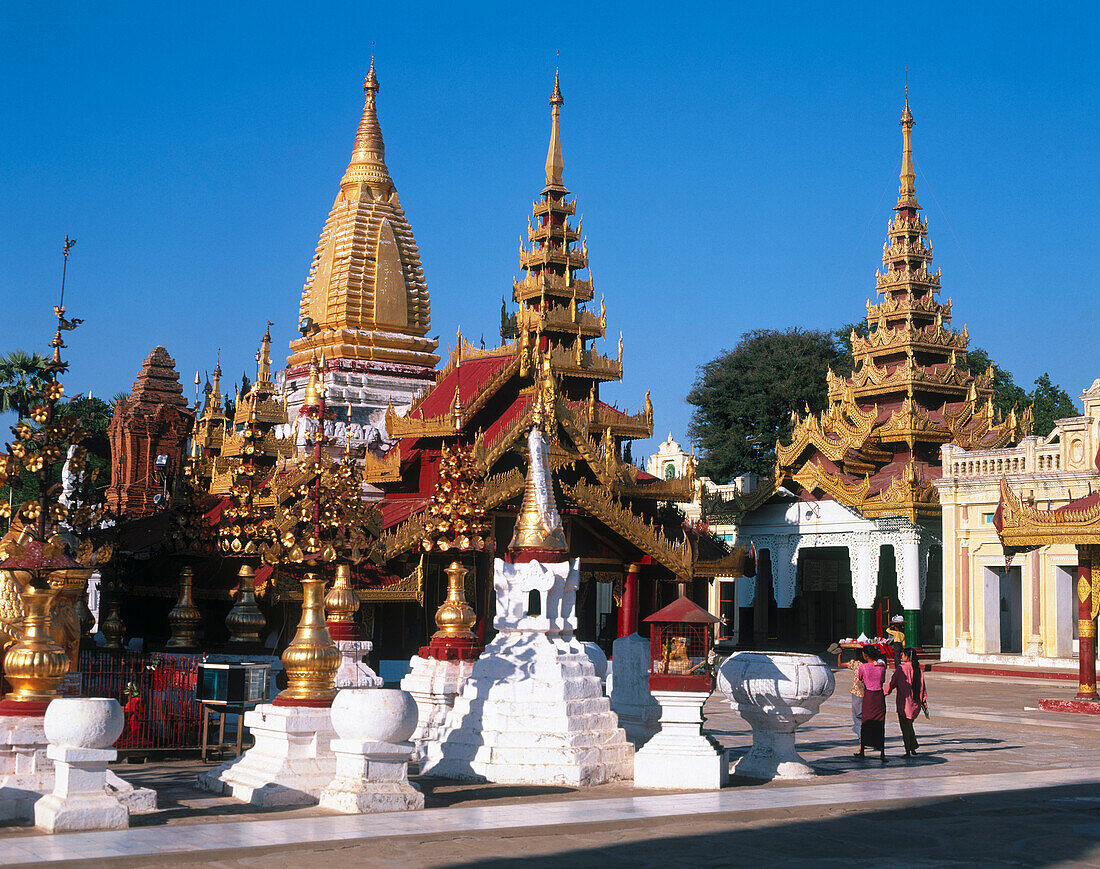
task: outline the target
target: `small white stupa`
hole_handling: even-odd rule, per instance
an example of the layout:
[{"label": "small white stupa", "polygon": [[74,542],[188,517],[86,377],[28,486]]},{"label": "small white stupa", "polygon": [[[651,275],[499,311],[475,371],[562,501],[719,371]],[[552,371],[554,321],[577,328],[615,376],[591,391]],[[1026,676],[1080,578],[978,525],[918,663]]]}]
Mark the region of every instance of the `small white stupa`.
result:
[{"label": "small white stupa", "polygon": [[494,587],[496,594],[495,638],[480,656],[435,741],[428,744],[423,774],[463,780],[577,786],[632,779],[633,750],[617,720],[583,645],[575,638],[579,559],[557,562],[567,549],[554,497],[547,456],[547,443],[537,420],[528,437],[529,463],[523,504],[511,545],[515,564],[495,559]]}]

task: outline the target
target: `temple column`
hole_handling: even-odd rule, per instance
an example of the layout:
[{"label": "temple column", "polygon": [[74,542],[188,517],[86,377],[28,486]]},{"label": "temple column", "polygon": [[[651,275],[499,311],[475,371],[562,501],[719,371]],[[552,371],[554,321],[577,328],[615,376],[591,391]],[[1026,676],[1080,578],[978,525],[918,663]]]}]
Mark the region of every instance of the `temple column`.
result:
[{"label": "temple column", "polygon": [[1040,583],[1040,555],[1038,550],[1033,550],[1028,556],[1027,563],[1031,590],[1030,599],[1030,634],[1026,650],[1030,656],[1039,656],[1042,652],[1041,613],[1042,603]]},{"label": "temple column", "polygon": [[[736,577],[737,614],[738,622],[736,636],[737,645],[743,645],[752,640],[752,634],[754,622],[753,608],[756,591],[758,584],[755,577],[743,576]],[[757,574],[760,575],[761,565],[761,554],[758,550],[757,557]]]},{"label": "temple column", "polygon": [[920,550],[919,535],[914,532],[906,532],[901,535],[900,541],[895,544],[895,557],[897,572],[897,582],[898,598],[904,610],[906,643],[913,647],[918,647],[920,642],[920,613],[921,599],[920,576]]},{"label": "temple column", "polygon": [[638,622],[638,577],[641,565],[637,563],[631,563],[625,576],[622,597],[622,602],[619,612],[617,637],[623,637],[636,633]]},{"label": "temple column", "polygon": [[849,545],[849,556],[852,579],[852,589],[857,611],[856,633],[871,637],[874,633],[873,610],[877,583],[878,561],[878,543],[872,538],[860,539]]},{"label": "temple column", "polygon": [[755,595],[753,604],[752,629],[752,640],[754,645],[759,646],[767,641],[769,604],[768,595],[772,580],[772,550],[770,547],[759,551],[759,560],[757,570],[757,580],[755,584]]},{"label": "temple column", "polygon": [[968,540],[964,539],[960,546],[959,582],[958,589],[960,616],[960,628],[956,645],[961,650],[968,651],[970,640],[970,562]]},{"label": "temple column", "polygon": [[796,591],[798,548],[796,538],[788,537],[775,548],[773,579],[773,591],[777,605],[777,633],[780,639],[786,639],[793,628],[793,617],[792,606]]},{"label": "temple column", "polygon": [[1094,547],[1087,545],[1078,545],[1078,588],[1079,610],[1078,618],[1079,652],[1079,691],[1076,696],[1078,700],[1098,700],[1096,681],[1096,623],[1093,618],[1092,561]]}]

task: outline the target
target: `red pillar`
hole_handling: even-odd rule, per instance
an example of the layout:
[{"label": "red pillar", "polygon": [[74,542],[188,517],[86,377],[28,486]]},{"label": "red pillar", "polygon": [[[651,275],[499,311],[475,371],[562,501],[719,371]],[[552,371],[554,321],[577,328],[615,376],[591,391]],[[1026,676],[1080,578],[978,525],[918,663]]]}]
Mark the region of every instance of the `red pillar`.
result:
[{"label": "red pillar", "polygon": [[1092,546],[1078,545],[1079,565],[1078,569],[1079,627],[1079,691],[1076,697],[1080,700],[1097,700],[1096,669],[1096,624],[1092,617],[1093,596],[1092,591]]},{"label": "red pillar", "polygon": [[625,578],[621,605],[619,610],[618,627],[617,637],[624,637],[636,632],[638,623],[638,575],[642,565],[638,563],[631,563]]}]

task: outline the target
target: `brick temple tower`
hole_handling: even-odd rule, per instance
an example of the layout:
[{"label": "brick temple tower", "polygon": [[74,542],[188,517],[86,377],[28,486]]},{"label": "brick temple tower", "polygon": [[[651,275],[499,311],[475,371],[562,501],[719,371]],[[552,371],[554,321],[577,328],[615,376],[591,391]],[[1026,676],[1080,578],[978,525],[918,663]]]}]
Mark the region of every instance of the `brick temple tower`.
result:
[{"label": "brick temple tower", "polygon": [[[186,439],[194,416],[184,397],[175,364],[163,346],[157,346],[144,361],[129,397],[118,402],[108,430],[111,454],[112,480],[105,497],[108,510],[128,518],[138,518],[156,511],[155,496],[164,492],[166,475],[179,471]],[[158,467],[158,456],[164,457]]]}]

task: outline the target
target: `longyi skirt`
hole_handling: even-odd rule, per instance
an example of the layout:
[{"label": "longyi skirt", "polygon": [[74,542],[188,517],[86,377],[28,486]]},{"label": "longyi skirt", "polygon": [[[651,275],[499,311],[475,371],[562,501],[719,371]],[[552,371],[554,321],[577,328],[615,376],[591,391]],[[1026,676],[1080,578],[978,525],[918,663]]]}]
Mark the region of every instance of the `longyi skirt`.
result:
[{"label": "longyi skirt", "polygon": [[885,696],[882,690],[875,691],[865,690],[862,706],[862,716],[860,736],[861,747],[880,751],[884,751],[886,710]]}]

